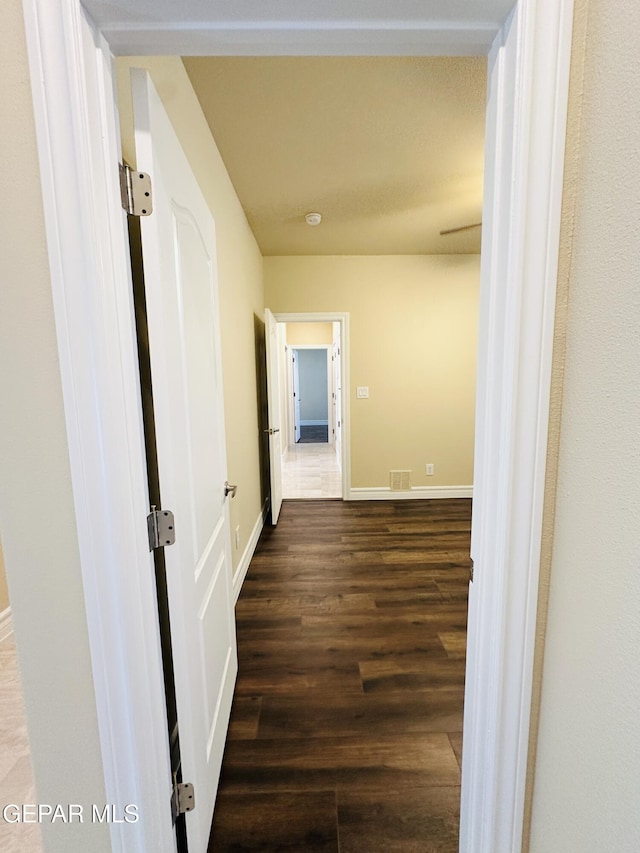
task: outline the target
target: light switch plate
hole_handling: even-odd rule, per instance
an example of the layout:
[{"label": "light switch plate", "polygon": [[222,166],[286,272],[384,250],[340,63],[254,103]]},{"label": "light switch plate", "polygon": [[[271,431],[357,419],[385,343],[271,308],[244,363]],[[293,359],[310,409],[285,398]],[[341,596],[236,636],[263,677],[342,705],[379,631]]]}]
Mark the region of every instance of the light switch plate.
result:
[{"label": "light switch plate", "polygon": [[356,393],[357,398],[362,399],[369,397],[369,390],[368,386],[357,386]]}]

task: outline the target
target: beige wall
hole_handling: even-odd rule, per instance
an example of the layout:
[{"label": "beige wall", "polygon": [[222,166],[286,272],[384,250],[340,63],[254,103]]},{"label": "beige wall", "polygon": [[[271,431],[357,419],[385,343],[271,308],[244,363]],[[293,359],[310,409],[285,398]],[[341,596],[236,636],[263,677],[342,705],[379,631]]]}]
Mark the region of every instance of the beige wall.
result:
[{"label": "beige wall", "polygon": [[147,67],[166,108],[215,219],[217,236],[220,307],[222,328],[222,348],[228,471],[229,481],[238,485],[237,497],[230,503],[232,531],[240,525],[240,542],[233,555],[234,568],[238,564],[261,510],[258,446],[256,371],[254,333],[254,313],[262,318],[264,307],[262,277],[262,258],[181,60],[177,57],[135,58],[117,60],[118,84],[124,156],[134,164],[129,66]]},{"label": "beige wall", "polygon": [[0,542],[0,614],[9,607],[9,600],[7,582],[1,540]]},{"label": "beige wall", "polygon": [[[413,486],[468,485],[472,484],[475,374],[479,272],[479,256],[443,256],[389,256],[265,257],[265,303],[273,312],[315,312],[346,311],[350,313],[351,448],[352,488],[388,487],[390,469],[411,469]],[[369,386],[369,399],[356,399],[356,386]],[[425,464],[435,463],[435,476],[425,476]]]},{"label": "beige wall", "polygon": [[286,338],[289,345],[302,345],[333,344],[333,323],[309,323],[286,323]]},{"label": "beige wall", "polygon": [[[17,0],[6,0],[2,6],[3,48],[0,54],[0,181],[2,200],[0,208],[2,307],[0,319],[0,519],[6,568],[11,588],[13,618],[34,761],[38,803],[103,803],[105,797],[74,511],[42,209],[39,174],[21,3]],[[58,823],[43,826],[47,853],[104,853],[111,849],[107,825],[68,826]]]},{"label": "beige wall", "polygon": [[634,853],[640,849],[640,730],[637,723],[640,704],[640,526],[637,515],[640,504],[640,249],[640,172],[636,150],[640,132],[640,97],[638,93],[638,40],[640,7],[635,0],[579,0],[577,5],[568,170],[574,182],[567,190],[575,194],[575,214],[565,220],[561,265],[569,268],[569,296],[566,317],[566,355],[558,463],[558,478],[533,799],[530,850],[536,853],[563,851]]}]

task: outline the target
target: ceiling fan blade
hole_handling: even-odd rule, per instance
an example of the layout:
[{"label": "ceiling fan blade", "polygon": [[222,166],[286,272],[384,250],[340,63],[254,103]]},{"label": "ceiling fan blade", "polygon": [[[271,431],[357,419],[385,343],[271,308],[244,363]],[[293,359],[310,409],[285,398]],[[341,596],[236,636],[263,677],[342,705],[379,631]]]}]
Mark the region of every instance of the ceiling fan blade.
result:
[{"label": "ceiling fan blade", "polygon": [[440,235],[443,236],[464,231],[479,227],[481,228],[482,222],[476,223],[440,231]]}]

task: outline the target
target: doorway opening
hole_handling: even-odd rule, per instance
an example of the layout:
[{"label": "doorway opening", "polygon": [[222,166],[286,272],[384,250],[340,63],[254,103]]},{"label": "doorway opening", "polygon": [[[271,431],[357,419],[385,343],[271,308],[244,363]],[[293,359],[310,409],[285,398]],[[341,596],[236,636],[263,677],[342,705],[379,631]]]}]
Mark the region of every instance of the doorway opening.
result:
[{"label": "doorway opening", "polygon": [[294,414],[292,425],[294,444],[329,444],[333,437],[329,431],[329,413],[331,408],[328,396],[331,392],[329,383],[330,369],[330,346],[301,345],[288,347],[291,380],[288,390],[288,405]]},{"label": "doorway opening", "polygon": [[[541,489],[529,488],[542,482],[547,415],[546,372],[551,353],[550,338],[554,322],[538,322],[547,306],[553,306],[554,269],[553,260],[557,242],[557,222],[562,169],[545,168],[555,164],[562,155],[564,126],[562,121],[527,121],[530,112],[537,119],[542,105],[548,104],[553,118],[563,118],[566,75],[562,73],[568,65],[566,45],[570,34],[570,23],[555,27],[556,17],[571,22],[564,4],[539,6],[518,31],[523,34],[512,52],[520,70],[515,100],[519,107],[514,120],[516,133],[503,135],[509,139],[514,138],[514,165],[510,172],[503,166],[504,158],[496,156],[495,172],[491,176],[496,196],[505,186],[518,191],[500,194],[500,199],[510,202],[488,209],[491,215],[489,235],[497,234],[494,252],[500,261],[502,247],[510,245],[509,257],[516,269],[509,267],[509,276],[497,276],[498,282],[508,281],[510,290],[507,310],[498,313],[498,321],[491,327],[498,330],[487,342],[485,357],[488,375],[486,398],[494,405],[480,425],[487,427],[480,433],[485,443],[478,443],[483,458],[480,473],[497,471],[497,475],[488,481],[482,495],[484,506],[496,506],[495,494],[501,499],[513,482],[512,469],[517,469],[521,493],[535,495],[533,510],[529,501],[517,500],[509,502],[509,512],[485,513],[486,526],[477,529],[483,535],[476,540],[475,554],[478,566],[486,564],[493,566],[497,595],[492,595],[491,576],[478,593],[475,623],[481,628],[491,624],[492,632],[479,630],[482,646],[470,671],[476,676],[470,683],[476,695],[467,704],[477,711],[478,727],[492,723],[499,708],[502,720],[512,724],[488,729],[497,731],[495,740],[481,737],[472,730],[466,745],[477,752],[477,760],[466,762],[468,783],[466,811],[471,828],[483,823],[490,828],[474,836],[489,841],[479,841],[482,849],[491,849],[490,842],[497,837],[493,850],[514,825],[516,834],[524,784],[519,784],[525,765],[528,728],[529,670],[531,643],[523,641],[531,638],[534,622],[530,609],[535,607],[535,596],[530,593],[537,588],[536,546],[539,540]],[[74,188],[74,180],[59,180],[45,185],[45,206],[48,216],[56,216],[55,249],[62,247],[72,259],[79,258],[77,265],[69,264],[69,273],[60,265],[52,264],[53,289],[63,320],[72,320],[87,301],[86,270],[96,268],[96,282],[107,281],[111,271],[104,264],[100,266],[94,258],[105,245],[101,257],[111,259],[116,267],[121,266],[122,251],[110,251],[119,230],[95,227],[106,217],[90,215],[95,211],[101,212],[102,195],[77,193],[79,202],[74,210],[69,204],[67,217],[55,215],[62,209],[55,187]],[[95,393],[82,394],[89,379],[93,389],[109,391],[113,372],[106,369],[112,365],[96,358],[94,342],[110,341],[115,347],[120,341],[120,350],[116,354],[126,367],[131,359],[115,324],[121,315],[114,312],[93,310],[92,302],[82,316],[82,323],[68,322],[69,342],[66,349],[61,348],[61,370],[71,403],[65,403],[69,412],[74,411],[71,404],[77,404],[80,414],[93,411],[85,401],[95,402]],[[106,754],[119,756],[121,750],[128,749],[118,777],[125,776],[130,766],[148,768],[150,760],[158,751],[154,749],[141,749],[147,742],[154,743],[156,729],[151,730],[148,696],[153,692],[146,682],[143,700],[136,703],[138,693],[104,690],[105,701],[99,705],[102,744]],[[86,83],[73,63],[65,62],[63,74],[50,76],[51,85],[43,88],[44,74],[32,74],[34,88],[41,97],[41,105],[37,109],[37,120],[44,136],[52,116],[59,116],[60,110],[42,109],[57,97],[64,108],[68,99],[79,115],[88,107],[110,108],[109,99],[85,98],[86,91],[92,92],[93,81]],[[84,444],[72,433],[70,438],[75,452],[73,470],[74,483],[96,470],[95,482],[118,486],[120,490],[136,497],[141,490],[137,488],[137,467],[122,452],[120,465],[104,466],[104,454],[96,453],[92,458],[93,446],[87,437],[93,434],[88,429],[83,436]],[[45,175],[50,173],[76,176],[78,162],[85,165],[94,161],[87,157],[74,157],[72,170],[66,152],[73,149],[68,140],[76,141],[79,153],[93,152],[96,147],[83,122],[69,123],[68,134],[52,134],[46,140],[55,156],[43,161]],[[116,588],[121,580],[119,562],[131,571],[131,560],[116,561],[109,552],[114,571],[99,571],[105,559],[99,546],[102,538],[87,535],[83,541],[83,562],[87,555],[96,557],[95,562],[85,561],[96,569],[87,575],[86,584],[89,615],[93,613],[93,590]],[[119,610],[116,620],[106,607],[102,619],[89,620],[94,660],[101,662],[100,652],[105,646],[105,636],[112,642],[115,635],[124,649],[128,637],[137,635],[142,619],[125,619]],[[68,26],[37,28],[36,22],[30,25],[41,36],[34,62],[39,69],[45,64],[43,59],[67,57],[59,44],[63,34],[75,34],[78,23],[70,18],[76,9],[68,4],[58,13]],[[115,418],[112,409],[105,405],[104,410],[110,413],[99,422],[105,429],[92,431],[108,447],[112,445],[104,438],[120,438],[128,428],[133,436],[134,421]],[[121,706],[131,722],[132,738],[120,747],[110,736],[111,729],[107,724]],[[135,548],[141,538],[132,524],[130,531],[125,527],[112,538],[123,553],[144,553],[144,548]],[[84,517],[84,529],[111,532],[118,519],[111,520],[109,513],[93,512]],[[96,166],[89,175],[89,183],[98,183],[113,172],[112,163],[102,153],[94,159]],[[523,553],[522,570],[514,580],[511,574],[509,584],[502,584],[504,574],[502,552],[519,568],[520,562],[512,556]],[[539,175],[551,175],[550,180],[524,181],[524,157],[538,164],[540,158]],[[121,674],[96,666],[98,686],[111,684]],[[496,287],[488,292],[486,317],[496,318],[490,309],[501,302],[502,290]],[[561,33],[560,37],[550,47],[544,39],[527,38],[535,20],[535,33]],[[126,663],[132,667],[148,647],[142,642],[129,644],[134,656]],[[513,419],[498,420],[497,412],[502,413],[506,407],[499,405],[506,395],[510,410],[517,414]],[[143,585],[140,592],[132,588],[131,600],[145,603],[149,598]],[[500,121],[506,110],[501,103],[495,108],[494,123],[502,129]],[[489,465],[493,445],[501,449],[498,459],[501,465]],[[518,353],[519,359],[494,358],[496,348],[501,356],[505,351]],[[149,786],[147,798],[153,803],[158,799],[158,787]],[[97,504],[112,493],[106,487],[96,491]],[[100,136],[100,144],[111,153],[107,144],[111,136],[107,133]],[[514,222],[512,240],[506,241],[507,226]],[[501,547],[513,530],[517,535],[508,539],[511,549]],[[520,346],[516,347],[521,329],[527,331]],[[523,320],[517,312],[524,303],[527,308]],[[149,678],[152,687],[157,692],[158,679]],[[519,98],[521,87],[532,97]],[[495,563],[490,559],[493,549],[499,552]],[[94,600],[102,603],[108,596],[95,595]],[[517,653],[502,656],[505,649],[516,649]],[[111,119],[108,114],[102,123],[109,129]],[[123,399],[129,400],[131,389],[125,388]],[[119,448],[127,444],[121,440],[111,442]],[[500,811],[499,826],[494,813],[499,804]],[[118,630],[110,632],[104,629],[113,623]],[[104,184],[111,193],[113,183],[105,180]],[[155,779],[153,772],[145,772],[144,778]],[[487,288],[495,282],[487,273]],[[522,606],[514,610],[509,606],[522,601]],[[491,90],[500,93],[504,88],[497,85]],[[87,328],[94,332],[93,340],[86,334]],[[504,446],[515,449],[511,454],[504,451]],[[493,151],[496,147],[494,138],[488,150]],[[67,89],[60,93],[70,80],[73,84]],[[508,346],[503,346],[503,328]],[[92,349],[88,348],[86,339],[91,339]],[[503,617],[508,613],[512,615],[508,622]],[[549,73],[536,74],[539,68]],[[111,91],[108,85],[100,93]],[[95,302],[102,310],[103,306],[96,298]],[[116,396],[105,394],[105,400]],[[108,789],[115,788],[112,779]],[[555,73],[559,63],[561,74]],[[560,97],[552,97],[559,89]],[[512,171],[517,180],[510,180]],[[521,594],[526,585],[527,595]],[[95,414],[102,417],[102,409]],[[495,429],[496,421],[502,429]],[[83,239],[87,235],[96,239]],[[508,441],[502,440],[504,432]],[[122,482],[115,480],[122,475]],[[75,295],[79,298],[63,298]],[[488,618],[495,613],[496,619]]]},{"label": "doorway opening", "polygon": [[289,319],[289,315],[276,315],[278,327],[280,383],[279,408],[283,434],[281,463],[283,499],[344,499],[348,494],[348,468],[343,457],[346,444],[343,440],[344,418],[344,365],[346,316],[305,314]]}]

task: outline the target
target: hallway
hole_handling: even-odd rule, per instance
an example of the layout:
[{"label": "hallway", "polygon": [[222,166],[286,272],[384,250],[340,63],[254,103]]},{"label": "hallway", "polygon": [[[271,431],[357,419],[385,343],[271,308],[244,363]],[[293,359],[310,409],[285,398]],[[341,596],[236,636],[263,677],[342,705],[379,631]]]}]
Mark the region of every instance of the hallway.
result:
[{"label": "hallway", "polygon": [[284,503],[278,527],[263,532],[236,608],[240,670],[209,851],[325,851],[333,853],[455,853],[457,849],[462,718],[471,503],[467,500],[371,502],[304,501]]},{"label": "hallway", "polygon": [[282,468],[282,489],[284,499],[318,498],[327,499],[342,497],[342,477],[336,458],[335,446],[327,443],[301,443],[289,447],[283,459]]}]

